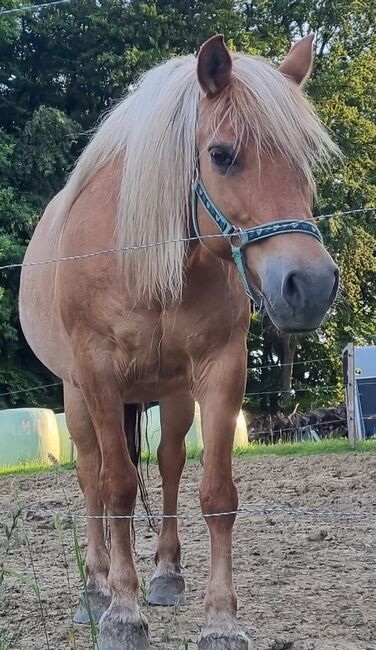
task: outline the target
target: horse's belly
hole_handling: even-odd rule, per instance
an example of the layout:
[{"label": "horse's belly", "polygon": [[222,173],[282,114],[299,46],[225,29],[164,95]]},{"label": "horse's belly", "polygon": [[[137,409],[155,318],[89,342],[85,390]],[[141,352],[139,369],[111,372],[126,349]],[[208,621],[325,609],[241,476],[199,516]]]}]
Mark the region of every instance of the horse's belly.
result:
[{"label": "horse's belly", "polygon": [[[26,339],[35,354],[43,364],[59,377],[69,380],[72,372],[73,360],[70,342],[62,322],[55,297],[56,263],[42,265],[26,266],[22,268],[20,286],[19,309],[21,326]],[[27,249],[24,261],[26,265],[32,262],[49,260],[54,257],[51,228],[53,216],[49,206],[38,225]]]},{"label": "horse's belly", "polygon": [[165,397],[184,392],[190,390],[190,384],[186,377],[176,377],[169,380],[161,380],[136,383],[127,390],[125,396],[125,403],[145,403],[161,399]]}]

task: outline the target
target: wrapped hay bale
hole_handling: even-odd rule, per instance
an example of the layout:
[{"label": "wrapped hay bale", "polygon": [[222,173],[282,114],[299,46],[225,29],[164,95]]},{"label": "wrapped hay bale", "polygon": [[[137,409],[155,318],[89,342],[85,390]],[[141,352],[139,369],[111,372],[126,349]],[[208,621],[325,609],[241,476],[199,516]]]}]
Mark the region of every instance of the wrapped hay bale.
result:
[{"label": "wrapped hay bale", "polygon": [[50,455],[58,460],[60,456],[60,441],[58,428],[54,412],[48,409],[32,408],[0,410],[0,466],[6,466],[32,462],[39,463],[48,463]]},{"label": "wrapped hay bale", "polygon": [[77,459],[77,450],[74,444],[67,427],[66,418],[64,413],[56,414],[56,419],[58,428],[60,443],[60,450],[59,463],[65,463],[70,462]]},{"label": "wrapped hay bale", "polygon": [[[160,441],[161,431],[159,405],[148,408],[147,413],[142,415],[142,451],[147,451],[146,431],[151,454],[155,455]],[[201,450],[203,446],[201,426],[200,409],[196,402],[194,420],[185,440],[188,452],[196,449]],[[245,448],[249,445],[248,438],[247,427],[243,412],[240,411],[237,421],[237,425],[235,435],[234,448]]]}]

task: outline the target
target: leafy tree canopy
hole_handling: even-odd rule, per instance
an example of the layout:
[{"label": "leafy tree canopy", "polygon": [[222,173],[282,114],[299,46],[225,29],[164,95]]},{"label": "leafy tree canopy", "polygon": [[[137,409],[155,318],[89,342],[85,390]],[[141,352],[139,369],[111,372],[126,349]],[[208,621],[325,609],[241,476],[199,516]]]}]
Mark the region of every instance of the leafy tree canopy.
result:
[{"label": "leafy tree canopy", "polygon": [[[0,264],[19,261],[44,206],[62,186],[70,169],[103,111],[108,110],[143,71],[168,57],[197,51],[203,40],[218,32],[224,33],[230,47],[281,60],[293,41],[311,31],[315,32],[316,61],[314,75],[306,87],[322,118],[343,151],[344,159],[335,163],[330,174],[324,171],[319,173],[316,213],[351,210],[376,205],[376,66],[375,4],[361,0],[257,0],[239,3],[229,0],[100,0],[82,0],[64,5],[0,16]],[[281,368],[264,368],[271,363],[285,363],[288,349],[296,350],[293,383],[298,391],[307,386],[316,390],[297,392],[294,399],[303,407],[342,399],[341,350],[350,339],[358,343],[375,343],[376,317],[376,240],[375,213],[361,213],[357,216],[339,217],[322,223],[326,241],[341,267],[343,287],[341,298],[316,340],[282,341],[260,318],[256,318],[250,335],[248,392],[272,392],[288,379]],[[54,381],[28,349],[20,330],[17,312],[18,270],[0,272],[0,394]],[[59,405],[60,393],[50,390],[0,397],[1,407],[28,404]],[[287,402],[275,393],[248,399],[250,407],[275,410]],[[20,6],[19,0],[6,0],[5,9]],[[326,359],[310,365],[305,362],[311,359]]]}]

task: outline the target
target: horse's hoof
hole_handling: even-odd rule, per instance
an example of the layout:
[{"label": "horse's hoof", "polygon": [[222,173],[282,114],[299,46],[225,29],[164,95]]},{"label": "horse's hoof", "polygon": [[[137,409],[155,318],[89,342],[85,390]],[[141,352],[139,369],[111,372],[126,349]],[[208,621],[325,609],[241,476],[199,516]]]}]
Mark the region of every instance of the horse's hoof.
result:
[{"label": "horse's hoof", "polygon": [[161,575],[154,578],[151,581],[147,598],[147,603],[152,606],[177,606],[184,605],[186,601],[185,592],[185,582],[183,577],[179,574],[169,574],[165,575]]},{"label": "horse's hoof", "polygon": [[219,632],[210,632],[206,634],[204,630],[201,634],[198,641],[198,650],[250,650],[250,646],[248,638],[241,632],[237,632],[226,634],[222,634]]},{"label": "horse's hoof", "polygon": [[110,595],[106,595],[99,591],[87,589],[89,590],[81,596],[79,606],[73,618],[74,623],[79,624],[89,624],[92,622],[98,624],[103,614],[108,608],[111,602],[111,598]]},{"label": "horse's hoof", "polygon": [[138,622],[122,622],[104,614],[100,624],[100,631],[98,643],[98,650],[150,650],[150,646],[148,638],[148,625],[147,620],[142,616]]}]

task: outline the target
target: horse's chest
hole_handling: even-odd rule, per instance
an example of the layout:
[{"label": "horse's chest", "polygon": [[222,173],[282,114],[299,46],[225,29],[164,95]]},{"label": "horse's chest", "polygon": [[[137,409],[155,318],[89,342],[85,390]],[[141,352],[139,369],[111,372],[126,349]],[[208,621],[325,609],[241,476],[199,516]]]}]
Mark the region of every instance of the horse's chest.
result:
[{"label": "horse's chest", "polygon": [[119,337],[114,352],[114,367],[119,382],[123,387],[127,401],[145,401],[188,388],[191,382],[191,376],[195,366],[203,357],[209,354],[210,347],[214,345],[218,328],[210,328],[205,323],[192,321],[191,325],[181,319],[179,314],[166,315],[155,318],[151,317],[143,320],[142,327],[138,327],[136,323],[130,322]]}]

